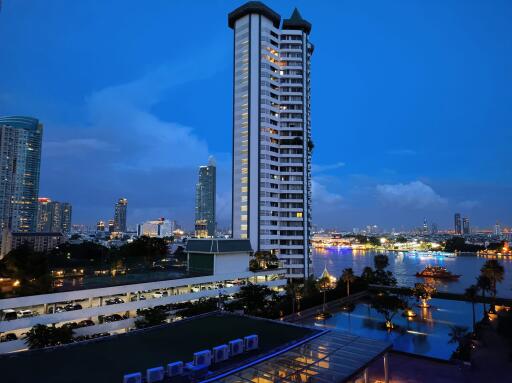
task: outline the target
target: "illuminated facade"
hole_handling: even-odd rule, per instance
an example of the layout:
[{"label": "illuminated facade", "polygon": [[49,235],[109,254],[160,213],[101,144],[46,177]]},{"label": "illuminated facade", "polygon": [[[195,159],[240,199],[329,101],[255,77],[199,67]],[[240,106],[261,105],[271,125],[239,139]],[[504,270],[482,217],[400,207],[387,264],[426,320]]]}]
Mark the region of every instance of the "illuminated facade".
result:
[{"label": "illuminated facade", "polygon": [[161,238],[168,237],[172,236],[176,228],[175,225],[175,221],[166,220],[163,218],[151,221],[148,221],[138,225],[137,230],[137,236],[157,237]]},{"label": "illuminated facade", "polygon": [[0,177],[2,181],[0,185],[0,223],[1,229],[7,228],[14,232],[36,232],[37,216],[37,201],[39,190],[40,167],[41,157],[41,147],[43,128],[38,120],[30,117],[13,116],[9,117],[0,117]]},{"label": "illuminated facade", "polygon": [[215,236],[216,216],[216,166],[213,158],[210,158],[208,166],[199,166],[199,177],[196,186],[195,215],[195,235],[200,238],[213,237]]},{"label": "illuminated facade", "polygon": [[113,231],[118,232],[127,232],[127,206],[128,202],[126,198],[120,198],[116,204],[115,207],[113,227]]},{"label": "illuminated facade", "polygon": [[309,41],[311,24],[303,19],[296,8],[290,18],[281,21],[281,16],[259,2],[250,2],[229,13],[228,24],[234,30],[233,107],[233,183],[232,230],[234,238],[250,239],[253,249],[260,251],[270,251],[277,255],[287,272],[287,278],[300,278],[311,274],[310,265],[311,195],[311,152],[313,147],[310,128],[310,60],[314,47]]},{"label": "illuminated facade", "polygon": [[43,198],[38,198],[38,207],[37,230],[39,232],[58,232],[68,234],[71,232],[71,222],[72,208],[70,203],[53,201],[48,198],[41,197]]},{"label": "illuminated facade", "polygon": [[454,217],[454,230],[455,234],[460,235],[462,234],[462,226],[461,215],[458,213],[456,213]]}]

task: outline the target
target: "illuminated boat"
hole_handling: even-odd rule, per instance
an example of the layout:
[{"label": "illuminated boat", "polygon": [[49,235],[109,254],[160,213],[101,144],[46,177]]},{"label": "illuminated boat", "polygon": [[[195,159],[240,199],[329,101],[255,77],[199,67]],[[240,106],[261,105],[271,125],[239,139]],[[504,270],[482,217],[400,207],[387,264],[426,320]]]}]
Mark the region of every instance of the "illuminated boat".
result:
[{"label": "illuminated boat", "polygon": [[445,268],[440,266],[430,266],[430,265],[420,272],[416,273],[416,277],[428,278],[441,279],[445,279],[454,280],[460,278],[461,275],[457,275],[450,272]]}]

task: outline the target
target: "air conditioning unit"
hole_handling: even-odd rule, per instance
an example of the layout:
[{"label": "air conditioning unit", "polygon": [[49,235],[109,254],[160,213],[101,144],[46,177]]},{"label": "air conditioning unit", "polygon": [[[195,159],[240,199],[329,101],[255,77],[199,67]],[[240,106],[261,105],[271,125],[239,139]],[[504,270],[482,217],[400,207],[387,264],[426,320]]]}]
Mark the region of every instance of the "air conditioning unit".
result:
[{"label": "air conditioning unit", "polygon": [[230,355],[233,356],[235,356],[243,353],[244,351],[244,343],[242,339],[236,339],[229,342],[230,351]]},{"label": "air conditioning unit", "polygon": [[138,373],[133,373],[125,375],[124,374],[123,383],[141,383],[142,381],[142,375],[139,371]]},{"label": "air conditioning unit", "polygon": [[164,378],[164,368],[162,367],[157,367],[153,368],[147,369],[146,373],[146,377],[147,383],[151,383],[162,382]]},{"label": "air conditioning unit", "polygon": [[193,365],[197,366],[210,366],[211,362],[211,351],[209,350],[205,350],[198,352],[194,353]]},{"label": "air conditioning unit", "polygon": [[184,365],[182,361],[177,361],[179,362],[175,362],[167,364],[167,376],[169,377],[178,376],[183,374],[183,369]]},{"label": "air conditioning unit", "polygon": [[213,351],[213,359],[214,363],[217,363],[222,362],[228,359],[229,357],[229,349],[228,345],[219,345],[221,346],[214,347],[212,351]]},{"label": "air conditioning unit", "polygon": [[244,336],[245,351],[249,351],[256,350],[258,347],[258,335],[250,335],[245,337]]}]

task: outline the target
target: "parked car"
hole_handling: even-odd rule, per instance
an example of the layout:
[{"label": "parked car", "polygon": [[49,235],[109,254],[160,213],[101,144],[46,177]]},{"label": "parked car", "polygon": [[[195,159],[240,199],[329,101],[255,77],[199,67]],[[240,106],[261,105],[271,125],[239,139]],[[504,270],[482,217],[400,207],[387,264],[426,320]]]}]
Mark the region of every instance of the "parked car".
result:
[{"label": "parked car", "polygon": [[111,314],[113,315],[105,316],[104,318],[104,322],[107,323],[123,320],[123,317],[121,315],[117,314]]},{"label": "parked car", "polygon": [[90,320],[83,320],[79,322],[78,323],[78,327],[84,327],[93,326],[95,325],[94,321]]},{"label": "parked car", "polygon": [[[60,306],[56,306],[55,309],[55,313],[59,313],[64,312],[66,311],[64,307]],[[48,313],[52,314],[53,312],[54,314],[54,309],[55,308],[51,307],[48,309]]]},{"label": "parked car", "polygon": [[34,313],[30,310],[26,309],[28,310],[20,310],[17,312],[18,318],[26,318],[34,316]]},{"label": "parked car", "polygon": [[6,333],[0,337],[0,342],[6,342],[13,341],[18,339],[17,335],[13,333]]},{"label": "parked car", "polygon": [[70,322],[63,324],[61,327],[74,329],[79,327],[77,323],[75,322]]},{"label": "parked car", "polygon": [[125,303],[123,299],[117,297],[115,298],[111,298],[106,300],[105,302],[107,305],[118,304]]},{"label": "parked car", "polygon": [[11,309],[6,309],[1,312],[1,316],[0,317],[1,319],[6,321],[18,319],[18,315],[15,310]]},{"label": "parked car", "polygon": [[153,298],[161,298],[163,297],[163,293],[159,291],[155,292],[152,295]]},{"label": "parked car", "polygon": [[65,312],[66,311],[82,310],[82,306],[79,304],[69,304],[64,307]]}]

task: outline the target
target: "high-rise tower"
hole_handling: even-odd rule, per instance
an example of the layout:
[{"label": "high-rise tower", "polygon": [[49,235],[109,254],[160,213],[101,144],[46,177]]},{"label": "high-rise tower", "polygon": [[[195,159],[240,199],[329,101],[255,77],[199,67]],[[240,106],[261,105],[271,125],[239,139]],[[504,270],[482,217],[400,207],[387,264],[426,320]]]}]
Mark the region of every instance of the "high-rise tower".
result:
[{"label": "high-rise tower", "polygon": [[454,217],[454,233],[457,235],[461,235],[462,233],[462,224],[461,217],[460,213],[456,213]]},{"label": "high-rise tower", "polygon": [[216,167],[214,159],[210,157],[208,165],[199,167],[199,173],[198,182],[196,185],[195,220],[195,233],[197,237],[202,238],[215,236],[215,231],[216,219],[215,215],[216,209]]},{"label": "high-rise tower", "polygon": [[126,198],[120,198],[116,204],[115,207],[113,226],[113,232],[126,232],[127,228],[127,206],[128,202]]},{"label": "high-rise tower", "polygon": [[43,128],[37,119],[19,116],[12,116],[8,117],[0,117],[0,229],[8,229],[13,232],[32,232],[36,231],[40,171],[41,151]]},{"label": "high-rise tower", "polygon": [[286,269],[288,278],[299,278],[310,275],[311,181],[311,152],[313,147],[310,126],[310,60],[314,46],[308,41],[312,25],[302,18],[298,10],[294,10],[291,18],[282,20],[278,14],[260,2],[249,2],[228,14],[228,24],[234,30],[233,97],[233,186],[232,229],[234,238],[249,238],[255,251],[269,251],[276,254]]}]

